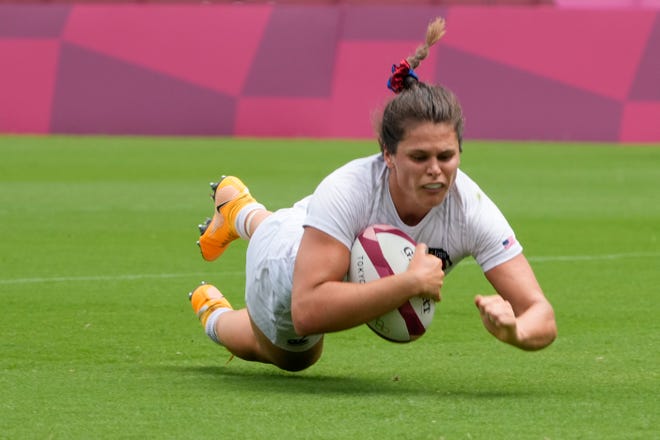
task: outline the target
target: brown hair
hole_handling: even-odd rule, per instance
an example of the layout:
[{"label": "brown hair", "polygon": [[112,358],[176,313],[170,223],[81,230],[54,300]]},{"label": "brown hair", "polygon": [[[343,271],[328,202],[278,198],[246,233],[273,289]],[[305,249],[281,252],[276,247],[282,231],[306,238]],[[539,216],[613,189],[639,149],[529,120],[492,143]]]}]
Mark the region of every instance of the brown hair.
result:
[{"label": "brown hair", "polygon": [[[458,139],[460,152],[462,147],[464,120],[461,107],[456,97],[450,90],[438,85],[430,85],[417,80],[415,76],[407,75],[403,82],[403,90],[388,102],[385,107],[378,128],[381,151],[387,150],[390,154],[395,154],[399,143],[406,134],[406,130],[411,123],[420,122],[447,123],[451,125],[455,131]],[[438,41],[445,33],[445,21],[441,18],[437,18],[428,25],[425,43],[420,45],[414,54],[405,59],[413,70],[428,56],[430,47]]]}]

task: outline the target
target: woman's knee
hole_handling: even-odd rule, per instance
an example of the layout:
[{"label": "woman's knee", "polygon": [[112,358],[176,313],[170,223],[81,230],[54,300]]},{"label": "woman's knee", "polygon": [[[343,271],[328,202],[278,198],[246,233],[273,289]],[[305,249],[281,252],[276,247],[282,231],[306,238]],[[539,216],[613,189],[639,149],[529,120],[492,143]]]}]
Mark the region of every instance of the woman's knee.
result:
[{"label": "woman's knee", "polygon": [[250,316],[250,322],[261,354],[261,358],[283,370],[294,372],[301,371],[315,364],[319,359],[322,353],[323,347],[323,337],[320,338],[317,343],[308,349],[303,351],[297,352],[285,350],[273,344],[259,328],[255,323]]},{"label": "woman's knee", "polygon": [[284,371],[296,372],[304,370],[315,364],[321,357],[323,346],[323,338],[318,343],[308,350],[301,352],[294,352],[286,351],[276,347],[278,353],[275,355],[273,364]]}]

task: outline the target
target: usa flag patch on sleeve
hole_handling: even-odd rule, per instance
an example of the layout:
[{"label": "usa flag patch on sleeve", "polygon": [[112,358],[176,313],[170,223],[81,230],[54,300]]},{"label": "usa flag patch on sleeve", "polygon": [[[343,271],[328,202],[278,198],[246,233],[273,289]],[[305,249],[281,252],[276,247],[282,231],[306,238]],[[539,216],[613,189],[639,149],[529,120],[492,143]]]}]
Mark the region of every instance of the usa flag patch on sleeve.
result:
[{"label": "usa flag patch on sleeve", "polygon": [[505,250],[507,250],[513,246],[516,242],[515,236],[512,235],[506,239],[502,242],[502,244]]}]

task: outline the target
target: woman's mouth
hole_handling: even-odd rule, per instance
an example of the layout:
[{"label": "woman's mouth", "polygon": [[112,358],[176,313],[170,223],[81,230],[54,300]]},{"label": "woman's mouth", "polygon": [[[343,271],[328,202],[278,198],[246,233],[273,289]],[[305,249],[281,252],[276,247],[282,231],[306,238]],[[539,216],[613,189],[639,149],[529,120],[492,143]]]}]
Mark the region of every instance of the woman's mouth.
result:
[{"label": "woman's mouth", "polygon": [[438,190],[443,188],[445,184],[441,183],[431,183],[429,184],[423,185],[423,188],[429,190]]}]

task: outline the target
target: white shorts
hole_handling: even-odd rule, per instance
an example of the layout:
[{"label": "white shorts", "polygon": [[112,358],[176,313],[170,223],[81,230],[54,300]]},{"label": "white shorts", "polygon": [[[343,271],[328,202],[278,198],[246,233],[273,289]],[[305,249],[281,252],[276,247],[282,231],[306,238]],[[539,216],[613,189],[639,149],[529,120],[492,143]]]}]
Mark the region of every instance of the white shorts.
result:
[{"label": "white shorts", "polygon": [[248,313],[255,324],[273,344],[287,351],[298,352],[310,349],[321,339],[322,335],[299,335],[295,333],[291,315],[291,295],[294,263],[303,232],[302,224],[306,213],[303,204],[286,209],[278,210],[260,224],[249,242],[246,257],[246,279],[245,296]]}]

